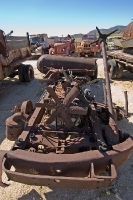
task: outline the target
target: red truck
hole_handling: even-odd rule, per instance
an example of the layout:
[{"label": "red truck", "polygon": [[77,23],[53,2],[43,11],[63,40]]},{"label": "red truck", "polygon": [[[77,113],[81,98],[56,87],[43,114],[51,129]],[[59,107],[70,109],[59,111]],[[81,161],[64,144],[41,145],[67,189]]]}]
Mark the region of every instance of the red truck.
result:
[{"label": "red truck", "polygon": [[56,38],[56,42],[54,44],[49,50],[49,54],[52,55],[70,55],[75,52],[75,48],[74,41],[76,41],[72,38],[71,37],[69,34],[67,37]]},{"label": "red truck", "polygon": [[[83,36],[82,39],[82,40],[79,46],[76,47],[76,51],[78,54],[78,56],[94,55],[98,52],[100,51],[100,44],[99,42],[93,43],[93,42],[97,40],[97,37],[94,35],[87,35],[87,34]],[[91,44],[92,43],[94,44]]]}]

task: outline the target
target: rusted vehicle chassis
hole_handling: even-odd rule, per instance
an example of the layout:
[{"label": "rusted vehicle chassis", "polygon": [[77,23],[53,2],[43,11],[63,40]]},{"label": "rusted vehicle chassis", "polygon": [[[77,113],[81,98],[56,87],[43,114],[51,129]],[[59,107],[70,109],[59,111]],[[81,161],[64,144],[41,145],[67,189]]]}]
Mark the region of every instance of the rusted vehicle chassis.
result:
[{"label": "rusted vehicle chassis", "polygon": [[[31,101],[23,102],[21,109],[18,109],[13,116],[9,117],[6,121],[6,137],[10,140],[15,140],[15,143],[10,151],[0,151],[0,162],[9,179],[18,182],[34,185],[57,187],[94,189],[111,185],[113,181],[117,176],[116,170],[129,156],[133,150],[133,138],[128,134],[124,134],[120,131],[114,131],[117,124],[111,124],[111,120],[109,114],[107,104],[98,103],[94,102],[94,98],[89,95],[90,90],[85,83],[84,77],[80,82],[77,77],[71,82],[67,80],[59,81],[55,84],[47,87],[47,92],[43,96],[40,102],[35,104],[36,107],[34,111]],[[126,114],[117,107],[113,106],[113,110],[115,114],[115,119],[120,119]],[[21,122],[25,121],[25,125]],[[4,185],[1,180],[1,185]],[[13,169],[14,166],[15,172]]]},{"label": "rusted vehicle chassis", "polygon": [[96,59],[89,59],[74,57],[59,56],[53,55],[43,55],[38,59],[37,66],[38,70],[43,73],[45,74],[45,78],[50,79],[54,81],[59,79],[60,78],[60,74],[62,70],[62,67],[66,72],[71,71],[75,75],[88,76],[94,78],[92,79],[97,78],[97,70],[98,72],[97,66]]},{"label": "rusted vehicle chassis", "polygon": [[[46,155],[38,154],[26,151],[20,150],[10,151],[6,154],[2,164],[3,169],[6,173],[9,179],[14,181],[23,183],[31,185],[37,185],[41,186],[43,185],[48,186],[72,188],[97,189],[103,187],[110,186],[115,178],[117,177],[116,168],[120,166],[127,159],[131,153],[133,149],[133,139],[129,137],[126,141],[120,144],[112,146],[113,150],[106,152],[101,152],[97,150],[80,153],[73,155],[67,155],[54,154]],[[99,176],[95,174],[105,172],[108,168],[109,166],[110,174],[107,176]],[[10,171],[11,164],[18,168],[20,172]],[[70,172],[74,172],[72,177]],[[35,174],[31,174],[32,171]]]}]

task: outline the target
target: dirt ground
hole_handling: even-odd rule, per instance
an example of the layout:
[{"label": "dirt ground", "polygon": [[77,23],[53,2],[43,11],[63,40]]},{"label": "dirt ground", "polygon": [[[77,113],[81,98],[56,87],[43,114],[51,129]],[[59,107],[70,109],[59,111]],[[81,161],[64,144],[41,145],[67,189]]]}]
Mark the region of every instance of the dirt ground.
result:
[{"label": "dirt ground", "polygon": [[[95,191],[93,190],[64,189],[56,188],[50,188],[43,186],[30,186],[10,181],[9,180],[10,186],[4,188],[0,187],[0,200],[37,200],[41,199],[54,200],[78,200],[82,199],[87,200],[101,200],[99,199],[108,200],[133,200],[133,153],[124,164],[117,170],[118,176],[113,185],[109,188],[103,188]],[[46,87],[46,83],[42,83],[38,80],[41,80],[43,76],[36,68],[36,61],[27,61],[34,66],[35,74],[35,78],[32,82],[28,83],[20,83],[17,76],[16,78],[10,80],[11,82],[10,86],[0,94],[0,149],[10,149],[13,143],[5,138],[5,122],[6,118],[10,116],[13,109],[15,105],[21,105],[24,100],[30,100],[34,103],[38,101],[42,93],[44,88]],[[133,133],[133,74],[124,71],[123,79],[111,81],[112,97],[114,103],[124,108],[124,96],[123,91],[128,91],[129,107],[129,118],[122,121],[118,123],[119,128],[124,132]],[[97,59],[98,67],[98,72],[99,82],[92,86],[92,94],[95,94],[96,100],[102,102],[103,100],[103,95],[102,84],[104,75],[103,68],[103,64],[102,59]],[[3,180],[7,183],[7,178],[3,172]]]}]

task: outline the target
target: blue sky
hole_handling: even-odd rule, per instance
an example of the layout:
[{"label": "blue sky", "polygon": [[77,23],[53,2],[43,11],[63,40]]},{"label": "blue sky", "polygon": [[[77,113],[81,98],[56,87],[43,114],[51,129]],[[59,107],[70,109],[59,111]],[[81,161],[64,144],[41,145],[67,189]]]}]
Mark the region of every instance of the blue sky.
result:
[{"label": "blue sky", "polygon": [[15,31],[13,35],[25,35],[27,31],[31,34],[42,33],[46,33],[50,36],[55,35],[61,36],[62,35],[66,36],[68,34],[83,33],[83,34],[87,33],[91,30],[95,29],[96,25],[100,28],[109,28],[116,25],[128,25],[133,17],[133,0],[72,0],[66,0],[68,1],[60,0],[15,0],[4,0],[6,1],[1,0],[0,5],[0,29],[4,30],[6,34],[11,30]]}]

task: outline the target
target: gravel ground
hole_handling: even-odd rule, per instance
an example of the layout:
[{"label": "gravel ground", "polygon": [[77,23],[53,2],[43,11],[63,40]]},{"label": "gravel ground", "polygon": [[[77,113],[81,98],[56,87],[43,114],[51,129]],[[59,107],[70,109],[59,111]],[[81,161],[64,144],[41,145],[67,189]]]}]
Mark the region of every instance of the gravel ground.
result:
[{"label": "gravel ground", "polygon": [[[109,188],[103,188],[95,191],[93,190],[87,190],[67,189],[53,188],[34,186],[30,186],[22,184],[9,181],[10,185],[9,187],[5,188],[0,187],[0,200],[37,200],[41,199],[54,200],[63,200],[61,199],[70,200],[76,200],[80,199],[89,200],[101,200],[99,199],[108,200],[116,200],[114,199],[123,200],[132,200],[133,198],[133,153],[128,160],[117,170],[118,176],[113,185]],[[30,83],[20,83],[17,77],[10,80],[11,82],[10,86],[0,94],[0,149],[10,149],[13,143],[5,139],[5,122],[6,118],[10,116],[13,109],[15,105],[21,105],[24,100],[30,100],[34,103],[38,101],[42,93],[43,89],[46,85],[46,83],[42,83],[38,80],[41,80],[43,76],[36,68],[36,61],[27,61],[34,66],[35,72],[35,79]],[[122,121],[118,123],[119,127],[123,132],[127,132],[132,134],[133,130],[133,97],[132,99],[133,91],[133,76],[131,73],[125,72],[122,79],[118,81],[111,81],[111,85],[112,95],[113,102],[119,106],[124,107],[124,96],[123,91],[128,91],[129,107],[129,118]],[[103,98],[102,81],[104,76],[103,69],[103,64],[102,59],[98,59],[97,62],[99,71],[98,76],[100,80],[99,82],[92,86],[92,93],[96,95],[96,101],[102,102]],[[6,175],[3,172],[3,178],[6,183],[7,180]]]}]

